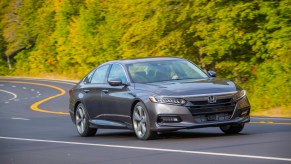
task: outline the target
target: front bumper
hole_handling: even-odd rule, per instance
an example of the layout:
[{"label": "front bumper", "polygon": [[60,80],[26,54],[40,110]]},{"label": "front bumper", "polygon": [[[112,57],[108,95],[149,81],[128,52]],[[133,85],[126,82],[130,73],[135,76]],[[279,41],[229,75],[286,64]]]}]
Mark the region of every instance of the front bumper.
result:
[{"label": "front bumper", "polygon": [[[235,125],[250,122],[250,105],[246,96],[239,101],[235,104],[233,104],[233,108],[231,111],[228,109],[222,109],[221,107],[214,110],[205,114],[198,114],[188,106],[179,106],[163,104],[155,103],[148,102],[146,105],[151,119],[151,130],[156,131],[170,131],[174,130],[194,128],[211,127],[217,127],[227,125]],[[161,121],[160,117],[169,117],[178,118],[179,121],[165,122]],[[209,116],[214,117],[214,119],[208,120]]]}]

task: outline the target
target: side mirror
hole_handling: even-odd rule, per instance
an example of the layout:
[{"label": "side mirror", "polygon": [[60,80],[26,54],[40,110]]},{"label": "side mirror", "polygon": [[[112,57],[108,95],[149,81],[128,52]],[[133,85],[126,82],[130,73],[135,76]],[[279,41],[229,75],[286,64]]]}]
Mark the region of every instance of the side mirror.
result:
[{"label": "side mirror", "polygon": [[211,70],[209,70],[208,73],[211,77],[216,77],[216,72]]},{"label": "side mirror", "polygon": [[119,78],[111,78],[113,79],[109,79],[108,82],[111,86],[118,86],[123,85],[122,80]]}]

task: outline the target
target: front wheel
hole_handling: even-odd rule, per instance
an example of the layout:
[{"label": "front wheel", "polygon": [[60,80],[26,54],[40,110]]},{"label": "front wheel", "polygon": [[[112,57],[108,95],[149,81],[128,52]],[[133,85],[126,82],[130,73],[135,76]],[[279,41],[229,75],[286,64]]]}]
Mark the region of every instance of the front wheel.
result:
[{"label": "front wheel", "polygon": [[77,106],[75,114],[76,125],[79,135],[83,137],[92,136],[94,136],[96,134],[97,130],[97,128],[90,128],[89,125],[89,118],[85,110],[85,108],[83,104],[81,103]]},{"label": "front wheel", "polygon": [[145,106],[140,102],[136,104],[133,110],[132,117],[133,125],[135,133],[137,137],[138,138],[144,140],[154,139],[156,137],[157,133],[153,131],[150,130],[150,121],[148,113]]},{"label": "front wheel", "polygon": [[221,126],[220,129],[226,134],[236,134],[242,131],[244,127],[244,123],[236,125],[229,125]]}]

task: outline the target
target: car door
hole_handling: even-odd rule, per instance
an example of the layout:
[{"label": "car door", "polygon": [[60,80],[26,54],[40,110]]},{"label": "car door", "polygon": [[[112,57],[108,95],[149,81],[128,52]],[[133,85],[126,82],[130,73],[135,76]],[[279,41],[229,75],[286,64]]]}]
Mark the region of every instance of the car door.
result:
[{"label": "car door", "polygon": [[[134,97],[130,93],[132,87],[127,85],[116,86],[112,86],[107,83],[107,85],[106,92],[102,92],[101,94],[103,102],[103,106],[104,112],[103,119],[114,121],[131,123],[131,117],[130,119],[131,109],[131,101],[132,101]],[[113,64],[112,65],[108,75],[108,80],[116,78],[120,78],[124,84],[128,83],[128,79],[125,73],[125,71],[122,65],[117,63]]]},{"label": "car door", "polygon": [[106,77],[108,73],[108,69],[110,65],[102,65],[96,69],[91,79],[88,83],[81,87],[84,94],[83,102],[87,110],[88,116],[89,114],[90,119],[95,118],[102,114],[102,102],[101,93],[106,87]]}]

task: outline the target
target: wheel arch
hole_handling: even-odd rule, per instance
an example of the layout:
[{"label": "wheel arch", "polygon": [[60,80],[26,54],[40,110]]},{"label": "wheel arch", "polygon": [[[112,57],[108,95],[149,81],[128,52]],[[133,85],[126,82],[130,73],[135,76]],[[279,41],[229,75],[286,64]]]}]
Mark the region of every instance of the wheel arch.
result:
[{"label": "wheel arch", "polygon": [[77,107],[81,102],[82,101],[77,101],[74,106],[74,115],[75,117]]},{"label": "wheel arch", "polygon": [[135,99],[132,104],[131,107],[131,109],[130,116],[132,120],[132,116],[135,105],[139,102],[143,102],[139,99]]}]

